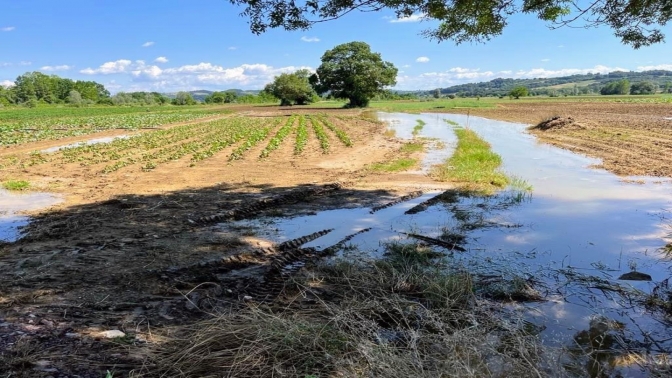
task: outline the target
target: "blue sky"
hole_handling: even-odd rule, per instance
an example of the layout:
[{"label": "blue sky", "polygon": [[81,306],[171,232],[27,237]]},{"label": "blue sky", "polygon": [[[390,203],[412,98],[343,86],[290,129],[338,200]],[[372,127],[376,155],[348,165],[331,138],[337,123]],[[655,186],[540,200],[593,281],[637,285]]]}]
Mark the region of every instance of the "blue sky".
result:
[{"label": "blue sky", "polygon": [[[437,24],[428,21],[397,20],[391,12],[353,13],[341,19],[320,24],[307,31],[271,30],[259,36],[250,33],[246,18],[238,16],[242,10],[225,0],[202,0],[196,3],[181,0],[145,1],[118,0],[113,2],[76,0],[48,1],[44,0],[0,1],[0,84],[8,85],[19,75],[29,71],[39,71],[73,79],[92,80],[102,83],[112,92],[140,90],[171,91],[201,89],[219,90],[232,88],[260,89],[277,74],[303,68],[316,69],[325,51],[341,43],[362,40],[399,68],[397,90],[428,89],[464,83],[490,80],[499,77],[548,77],[579,73],[621,70],[672,69],[672,54],[666,43],[636,50],[621,44],[608,28],[549,30],[545,24],[531,16],[515,16],[503,35],[483,44],[465,44],[457,46],[450,42],[437,43],[419,36],[420,31]],[[662,29],[672,39],[672,26]]]}]

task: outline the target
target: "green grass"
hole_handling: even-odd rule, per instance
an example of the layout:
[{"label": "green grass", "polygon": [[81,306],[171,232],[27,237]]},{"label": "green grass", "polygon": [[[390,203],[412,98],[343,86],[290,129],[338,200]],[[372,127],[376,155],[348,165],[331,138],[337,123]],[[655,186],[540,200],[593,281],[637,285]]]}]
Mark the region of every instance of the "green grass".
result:
[{"label": "green grass", "polygon": [[498,101],[502,101],[497,98],[485,99],[478,100],[474,98],[458,98],[454,99],[422,100],[377,101],[372,101],[369,106],[378,110],[383,110],[393,112],[419,113],[423,111],[446,109],[471,108],[487,108],[494,107]]},{"label": "green grass", "polygon": [[2,187],[7,190],[14,191],[22,191],[26,190],[30,187],[30,183],[28,181],[20,180],[9,180],[2,183]]},{"label": "green grass", "polygon": [[395,172],[408,170],[418,165],[418,160],[411,158],[401,158],[388,162],[371,164],[371,169],[375,171],[390,172]]},{"label": "green grass", "polygon": [[450,125],[455,126],[460,126],[460,124],[459,123],[452,120],[444,119],[445,122]]},{"label": "green grass", "polygon": [[414,126],[412,133],[412,134],[414,137],[418,135],[424,127],[426,124],[423,120],[419,119],[418,118],[416,126]]},{"label": "green grass", "polygon": [[423,143],[415,142],[408,142],[410,143],[406,143],[401,147],[400,152],[407,154],[413,153],[420,152],[424,151],[424,145]]},{"label": "green grass", "polygon": [[440,181],[451,181],[463,184],[466,188],[486,192],[492,192],[495,190],[503,188],[509,183],[508,177],[497,169],[501,166],[502,161],[500,156],[492,151],[489,144],[478,136],[475,132],[467,129],[460,129],[456,128],[455,132],[458,138],[458,143],[454,154],[443,164],[436,166],[433,172],[433,176]]}]

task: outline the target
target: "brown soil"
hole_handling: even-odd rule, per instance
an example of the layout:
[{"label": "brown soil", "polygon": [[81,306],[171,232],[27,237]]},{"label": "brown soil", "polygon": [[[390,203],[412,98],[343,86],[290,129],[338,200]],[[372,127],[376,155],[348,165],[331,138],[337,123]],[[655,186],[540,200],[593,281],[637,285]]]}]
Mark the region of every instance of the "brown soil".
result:
[{"label": "brown soil", "polygon": [[538,126],[530,131],[542,141],[586,155],[602,159],[602,167],[616,174],[624,176],[637,175],[672,177],[672,120],[664,119],[672,116],[672,106],[668,104],[650,104],[624,103],[560,101],[538,102],[518,102],[512,101],[491,109],[463,109],[456,112],[515,122],[520,122]]},{"label": "brown soil", "polygon": [[[146,172],[134,165],[109,174],[101,174],[99,165],[83,166],[58,160],[24,168],[14,166],[2,172],[0,181],[9,177],[25,179],[39,187],[62,195],[65,202],[34,215],[34,221],[26,230],[28,235],[14,244],[0,244],[0,340],[0,371],[19,377],[101,377],[109,370],[117,378],[146,364],[144,353],[147,343],[158,343],[164,327],[190,324],[214,312],[244,307],[248,298],[262,301],[277,294],[284,281],[272,275],[274,261],[303,258],[304,250],[285,250],[255,236],[251,230],[231,226],[215,227],[206,219],[226,221],[228,215],[235,218],[265,215],[302,214],[344,206],[376,206],[418,189],[447,187],[422,175],[372,173],[366,165],[391,159],[401,146],[401,141],[383,136],[384,125],[356,118],[332,118],[332,122],[349,134],[355,146],[345,148],[329,130],[331,149],[324,155],[314,135],[301,156],[293,155],[293,144],[286,141],[264,161],[257,158],[265,142],[248,151],[243,159],[231,162],[227,159],[232,147],[191,167],[188,157],[168,163]],[[63,144],[59,141],[4,149],[0,155],[26,158],[32,150]],[[242,110],[247,116],[260,117],[288,114],[297,109],[256,108]],[[101,331],[122,330],[126,337],[106,340]],[[339,115],[356,116],[357,112],[328,110]]]}]

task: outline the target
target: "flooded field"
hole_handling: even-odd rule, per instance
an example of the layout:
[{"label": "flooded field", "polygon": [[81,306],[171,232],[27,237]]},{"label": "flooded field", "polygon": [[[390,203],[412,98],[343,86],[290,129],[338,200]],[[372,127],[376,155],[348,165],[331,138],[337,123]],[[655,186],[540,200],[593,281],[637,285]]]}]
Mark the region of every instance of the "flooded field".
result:
[{"label": "flooded field", "polygon": [[[455,261],[482,275],[517,276],[538,284],[546,300],[531,304],[511,306],[512,310],[544,329],[541,336],[547,345],[608,350],[595,354],[595,359],[606,359],[616,368],[622,364],[617,359],[633,353],[667,354],[672,348],[672,330],[658,314],[648,311],[636,300],[655,290],[672,275],[664,248],[672,239],[672,183],[658,178],[634,177],[624,180],[604,170],[590,168],[600,162],[537,141],[525,132],[525,125],[459,115],[433,114],[418,115],[379,113],[379,118],[387,122],[400,138],[412,139],[412,129],[419,118],[426,123],[419,136],[441,140],[445,148],[431,150],[426,154],[425,167],[451,155],[456,138],[448,120],[473,130],[490,143],[503,160],[503,172],[532,185],[531,194],[510,188],[493,197],[468,195],[437,197],[438,192],[431,192],[380,210],[365,208],[327,210],[312,215],[290,218],[265,218],[243,222],[244,226],[256,226],[265,236],[279,242],[327,229],[334,230],[305,246],[325,248],[353,233],[363,231],[348,241],[348,250],[365,257],[380,257],[386,242],[405,239],[410,235],[421,235],[441,240],[450,235],[466,235],[465,252],[452,251]],[[595,336],[610,337],[610,345],[593,346]],[[637,369],[629,368],[627,374],[637,376]]]},{"label": "flooded field", "polygon": [[[666,178],[620,177],[596,168],[602,162],[539,142],[523,125],[463,115],[378,113],[376,123],[358,113],[334,113],[330,117],[351,135],[352,148],[340,143],[334,133],[328,153],[318,138],[308,138],[303,155],[296,155],[296,141],[282,143],[267,157],[261,158],[276,134],[270,133],[239,160],[228,159],[247,142],[232,145],[193,166],[189,155],[148,170],[132,164],[107,173],[81,165],[91,160],[51,161],[71,150],[50,154],[46,160],[11,168],[11,177],[37,183],[48,181],[65,202],[41,212],[61,198],[39,193],[0,192],[0,282],[0,325],[0,371],[31,371],[39,365],[65,376],[127,376],[132,371],[175,376],[180,368],[199,368],[193,364],[173,365],[180,357],[155,358],[171,347],[178,354],[191,348],[163,341],[173,339],[195,345],[211,326],[225,332],[212,340],[234,340],[240,318],[276,336],[278,332],[265,326],[304,324],[308,329],[329,330],[321,339],[329,344],[335,330],[349,342],[333,351],[346,360],[356,351],[375,350],[397,362],[390,371],[412,367],[404,374],[376,376],[419,376],[413,372],[454,371],[432,363],[454,363],[470,370],[469,361],[488,364],[461,376],[507,376],[494,371],[528,372],[527,363],[512,370],[497,364],[533,362],[542,374],[513,374],[508,376],[628,377],[651,376],[654,367],[670,367],[672,296],[668,286],[672,185]],[[469,128],[490,143],[512,185],[491,197],[455,188],[455,182],[437,182],[431,168],[449,158],[456,149],[456,128]],[[426,148],[412,156],[422,162],[415,171],[376,172],[369,167],[395,159],[409,140]],[[310,376],[340,375],[342,365],[311,349],[324,370],[304,370]],[[389,275],[375,276],[377,267],[398,263],[408,246],[425,263],[394,266]],[[438,298],[464,294],[458,306],[433,303],[431,287],[438,282],[451,283]],[[525,358],[502,350],[505,345],[529,348]],[[485,347],[472,350],[475,360],[455,352],[467,344]],[[128,139],[81,149],[102,150],[133,141]],[[34,347],[29,358],[17,360],[27,342]],[[205,356],[227,356],[208,351],[220,345],[203,343]],[[21,149],[20,157],[57,143]],[[375,368],[365,353],[351,360]],[[100,334],[125,334],[121,340],[108,340]],[[415,355],[427,356],[426,365],[415,365]],[[194,137],[189,131],[175,139]],[[248,340],[257,347],[255,332]],[[279,367],[288,356],[277,356]],[[256,116],[255,123],[272,118]],[[130,149],[139,157],[144,149]],[[329,264],[332,253],[339,264]],[[210,366],[228,366],[225,360]],[[276,343],[264,347],[276,351]]]}]

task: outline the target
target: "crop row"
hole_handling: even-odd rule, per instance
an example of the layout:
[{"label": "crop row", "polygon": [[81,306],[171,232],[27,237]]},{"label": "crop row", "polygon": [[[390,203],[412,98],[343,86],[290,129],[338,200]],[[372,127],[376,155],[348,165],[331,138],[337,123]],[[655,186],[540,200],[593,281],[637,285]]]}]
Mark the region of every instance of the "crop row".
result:
[{"label": "crop row", "polygon": [[319,121],[323,123],[327,128],[331,130],[344,145],[348,147],[352,147],[352,142],[348,135],[342,130],[336,127],[328,118],[323,115],[318,117]]},{"label": "crop row", "polygon": [[269,142],[262,152],[260,154],[259,158],[265,158],[269,156],[271,152],[279,148],[282,143],[286,137],[290,134],[293,129],[295,121],[298,116],[291,116],[287,121],[278,131],[275,135]]},{"label": "crop row", "polygon": [[[138,166],[145,170],[151,170],[164,163],[187,158],[192,166],[229,148],[228,161],[243,159],[251,149],[266,141],[265,147],[254,155],[260,159],[267,158],[294,134],[293,148],[296,155],[300,155],[304,150],[313,131],[324,153],[330,150],[330,129],[345,145],[353,145],[346,133],[338,129],[325,117],[295,115],[288,118],[282,117],[268,118],[234,117],[200,123],[178,126],[163,130],[149,131],[131,137],[114,139],[111,142],[67,147],[52,153],[34,152],[26,159],[5,159],[0,163],[7,166],[28,166],[50,162],[58,165],[77,163],[81,166],[94,166],[103,173],[110,173],[129,166]],[[345,139],[351,143],[346,144]]]},{"label": "crop row", "polygon": [[97,116],[63,117],[59,118],[45,118],[26,121],[13,122],[0,124],[0,146],[25,143],[43,140],[52,140],[66,137],[90,134],[97,131],[112,129],[125,129],[132,130],[155,127],[173,123],[187,122],[208,116],[208,113],[198,112],[187,113],[181,112],[173,113],[148,113],[120,114]]},{"label": "crop row", "polygon": [[329,138],[324,129],[322,124],[316,119],[311,117],[310,120],[314,131],[319,141],[321,149],[325,154],[329,152],[330,143]]}]

